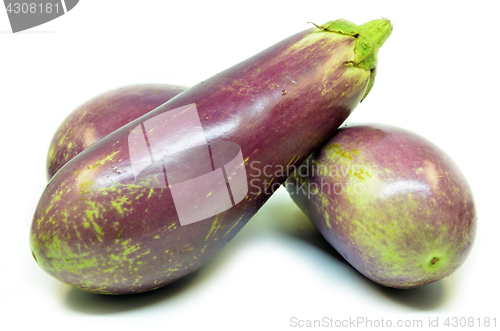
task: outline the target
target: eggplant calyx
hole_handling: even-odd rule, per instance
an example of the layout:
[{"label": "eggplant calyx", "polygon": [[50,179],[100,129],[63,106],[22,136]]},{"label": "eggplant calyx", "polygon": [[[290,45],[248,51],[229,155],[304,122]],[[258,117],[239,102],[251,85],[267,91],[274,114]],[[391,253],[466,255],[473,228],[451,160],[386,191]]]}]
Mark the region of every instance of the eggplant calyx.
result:
[{"label": "eggplant calyx", "polygon": [[313,23],[319,29],[351,36],[356,38],[356,44],[354,50],[354,60],[346,62],[345,64],[370,71],[370,79],[365,94],[361,100],[362,102],[372,88],[376,74],[377,60],[377,55],[380,48],[392,32],[392,26],[389,20],[384,18],[370,21],[359,26],[349,21],[342,19],[331,21],[319,26]]}]

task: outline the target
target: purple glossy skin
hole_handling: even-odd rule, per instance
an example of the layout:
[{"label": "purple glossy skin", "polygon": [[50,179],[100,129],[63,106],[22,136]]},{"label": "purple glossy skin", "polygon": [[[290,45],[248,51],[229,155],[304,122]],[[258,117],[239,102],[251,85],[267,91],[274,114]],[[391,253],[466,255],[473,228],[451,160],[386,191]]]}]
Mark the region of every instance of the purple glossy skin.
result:
[{"label": "purple glossy skin", "polygon": [[377,124],[343,126],[303,164],[302,175],[296,173],[287,180],[286,186],[293,200],[310,219],[325,238],[354,268],[373,281],[386,286],[397,288],[411,288],[434,282],[450,275],[463,264],[470,252],[476,234],[477,218],[473,196],[465,178],[456,165],[441,149],[420,136],[399,128]]},{"label": "purple glossy skin", "polygon": [[[119,294],[143,292],[164,286],[200,268],[224,247],[270,197],[272,190],[285,180],[286,176],[268,178],[249,166],[254,160],[260,162],[260,169],[267,165],[274,167],[298,164],[335,131],[360,101],[368,85],[371,72],[353,66],[350,62],[356,38],[313,28],[290,37],[247,60],[187,90],[162,106],[117,130],[85,150],[71,160],[51,179],[40,200],[35,213],[30,235],[30,243],[33,255],[42,269],[59,280],[82,290],[98,293]],[[185,226],[180,227],[170,191],[166,189],[146,189],[135,184],[131,167],[127,139],[131,130],[145,120],[165,111],[192,103],[196,104],[207,141],[230,141],[238,144],[242,150],[248,181],[255,180],[245,199],[232,208],[214,217]],[[261,194],[256,193],[254,186],[259,186]],[[274,186],[268,189],[270,179]]]},{"label": "purple glossy skin", "polygon": [[94,97],[77,108],[61,123],[51,142],[47,159],[47,178],[49,179],[66,163],[86,148],[123,126],[156,108],[185,90],[185,87],[163,84],[136,84],[111,90]]}]

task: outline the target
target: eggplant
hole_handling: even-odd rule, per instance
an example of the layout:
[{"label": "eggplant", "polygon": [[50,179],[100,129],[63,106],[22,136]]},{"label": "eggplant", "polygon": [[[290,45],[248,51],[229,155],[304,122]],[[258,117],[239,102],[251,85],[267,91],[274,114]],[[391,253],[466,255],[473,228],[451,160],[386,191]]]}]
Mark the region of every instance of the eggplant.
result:
[{"label": "eggplant", "polygon": [[185,87],[163,84],[135,84],[114,89],[103,93],[89,100],[78,107],[72,112],[68,116],[61,124],[54,135],[49,148],[46,171],[48,181],[64,164],[88,147],[119,128],[158,107],[183,91]]},{"label": "eggplant", "polygon": [[305,161],[295,171],[287,180],[285,185],[292,199],[309,218],[326,240],[359,272],[376,283],[392,288],[409,289],[432,283],[449,276],[464,264],[472,249],[477,230],[477,213],[472,191],[464,175],[450,157],[440,148],[423,137],[404,129],[382,124],[350,124],[340,129]]},{"label": "eggplant", "polygon": [[359,26],[344,20],[339,20],[295,34],[246,60],[190,88],[154,110],[114,131],[73,158],[52,177],[42,195],[35,211],[30,233],[31,251],[39,266],[50,275],[71,286],[93,293],[120,294],[144,292],[167,285],[200,268],[225,246],[271,196],[273,190],[285,181],[287,173],[269,175],[268,168],[285,168],[298,164],[334,132],[368,93],[376,75],[377,51],[393,30],[387,19],[378,19]]}]

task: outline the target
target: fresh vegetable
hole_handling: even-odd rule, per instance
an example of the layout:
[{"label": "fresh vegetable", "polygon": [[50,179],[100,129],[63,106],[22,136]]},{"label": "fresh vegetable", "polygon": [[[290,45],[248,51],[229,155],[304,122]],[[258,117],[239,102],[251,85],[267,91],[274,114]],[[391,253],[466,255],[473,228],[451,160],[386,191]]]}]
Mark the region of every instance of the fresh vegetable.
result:
[{"label": "fresh vegetable", "polygon": [[[121,294],[148,291],[168,284],[200,268],[227,244],[269,198],[273,188],[284,182],[286,174],[267,170],[285,168],[299,163],[334,132],[369,91],[375,76],[377,51],[392,31],[389,20],[381,19],[358,26],[343,20],[330,22],[319,28],[312,28],[284,40],[245,61],[190,88],[158,108],[120,128],[91,146],[72,159],[52,177],[41,197],[34,216],[30,236],[31,250],[40,267],[54,277],[79,289],[98,293]],[[198,170],[196,148],[161,160],[156,157],[165,150],[183,150],[189,140],[175,138],[201,129],[209,146],[230,146],[231,152],[241,150],[241,163],[232,164],[237,171],[244,170],[243,184],[247,186],[241,201],[235,197],[235,206],[206,219],[182,226],[180,209],[176,207],[170,175],[165,181],[163,168],[187,169],[175,181],[190,179],[189,172]],[[185,115],[193,112],[194,106],[197,111],[201,127],[190,127]],[[151,151],[140,156],[139,142],[143,134],[148,137]],[[147,173],[136,181],[136,165],[149,164],[155,162],[143,171]],[[207,187],[201,185],[184,193],[191,196],[206,191]],[[171,119],[176,121],[169,132],[160,127]],[[203,211],[194,200],[188,211],[194,212]],[[228,172],[225,181],[231,182],[233,173]],[[215,153],[212,168],[221,169],[215,160]],[[161,181],[169,183],[166,188],[159,188]],[[214,199],[214,205],[221,203],[221,199]],[[236,191],[242,192],[241,184]]]},{"label": "fresh vegetable", "polygon": [[285,183],[293,200],[308,217],[331,245],[358,271],[375,282],[389,287],[400,288],[412,288],[434,282],[450,275],[464,263],[472,248],[477,226],[476,208],[471,190],[460,170],[447,154],[427,140],[411,132],[395,127],[377,124],[343,126],[319,149],[312,154]]},{"label": "fresh vegetable", "polygon": [[47,178],[50,179],[64,164],[88,147],[121,127],[161,105],[183,91],[184,87],[162,84],[136,84],[111,90],[94,97],[77,108],[66,118],[55,133],[50,145],[47,161]]}]

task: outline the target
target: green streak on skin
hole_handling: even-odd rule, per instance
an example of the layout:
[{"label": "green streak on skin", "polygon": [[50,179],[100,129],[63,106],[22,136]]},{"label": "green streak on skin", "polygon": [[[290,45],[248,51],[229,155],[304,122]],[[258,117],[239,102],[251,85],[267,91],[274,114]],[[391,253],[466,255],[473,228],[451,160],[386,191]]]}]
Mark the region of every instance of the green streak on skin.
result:
[{"label": "green streak on skin", "polygon": [[[139,244],[131,245],[127,245],[129,240],[122,243],[123,247],[123,251],[117,255],[113,254],[108,255],[109,258],[115,261],[126,261],[131,264],[135,262],[137,264],[142,264],[141,261],[136,262],[136,259],[138,259],[145,255],[151,254],[150,250],[146,251],[146,252],[135,255],[130,255],[140,250],[141,248]],[[107,272],[115,269],[121,266],[119,265],[115,266],[108,269],[102,271]],[[132,268],[130,264],[128,268]]]},{"label": "green streak on skin", "polygon": [[134,245],[126,247],[123,253],[123,257],[127,257],[126,256],[139,250],[141,248],[137,245]]},{"label": "green streak on skin", "polygon": [[[121,215],[130,210],[132,203],[133,199],[137,200],[143,196],[146,192],[146,188],[135,184],[123,184],[115,183],[110,187],[100,188],[96,190],[104,196],[112,194],[113,198],[111,200],[111,204],[117,211]],[[103,211],[107,211],[101,206]],[[126,208],[127,204],[130,207]],[[150,195],[152,193],[150,190]]]},{"label": "green streak on skin", "polygon": [[[99,217],[99,210],[100,209],[96,208],[96,203],[92,201],[86,201],[87,205],[91,206],[85,211],[91,222],[92,221],[94,220],[94,217],[97,218]],[[103,211],[107,211],[104,209],[103,207]]]},{"label": "green streak on skin", "polygon": [[[325,222],[329,229],[330,227],[331,229],[331,225],[329,221],[329,202],[325,195],[324,194],[320,194],[322,206],[325,211],[324,216],[325,214]],[[317,189],[316,191],[315,195],[318,191]]]},{"label": "green streak on skin", "polygon": [[63,189],[59,189],[61,190],[58,190],[54,193],[52,197],[51,204],[55,202],[60,201],[63,193]]},{"label": "green streak on skin", "polygon": [[127,202],[127,198],[124,196],[115,200],[119,200],[117,201],[112,201],[111,203],[113,207],[115,207],[120,214],[123,215],[124,209],[122,207],[123,204]]},{"label": "green streak on skin", "polygon": [[42,218],[37,219],[37,229],[40,230],[40,226],[44,219],[44,216],[40,217]]},{"label": "green streak on skin", "polygon": [[75,224],[73,227],[75,231],[75,233],[76,233],[78,238],[81,239],[81,237],[79,231],[78,232],[77,228]]},{"label": "green streak on skin", "polygon": [[242,215],[234,225],[222,236],[224,237],[240,222],[244,215]]},{"label": "green streak on skin", "polygon": [[[214,220],[208,233],[206,237],[204,242],[206,242],[212,233],[214,229],[218,228],[218,226],[216,227],[217,222],[218,218],[218,215]],[[215,232],[214,233],[215,235]]]},{"label": "green streak on skin", "polygon": [[121,186],[125,186],[130,189],[133,188],[139,189],[143,190],[144,188],[144,187],[134,184],[126,184],[128,185],[123,185]]},{"label": "green streak on skin", "polygon": [[104,273],[110,272],[115,269],[119,267],[118,266],[114,266],[114,267],[109,268],[102,271]]},{"label": "green streak on skin", "polygon": [[88,168],[91,169],[95,169],[96,167],[101,165],[107,161],[112,160],[113,156],[120,152],[118,151],[117,151],[110,154],[104,158],[98,161],[93,165]]},{"label": "green streak on skin", "polygon": [[61,220],[65,223],[67,223],[67,218],[69,215],[69,214],[66,209],[64,210],[63,210],[61,214],[65,217]]},{"label": "green streak on skin", "polygon": [[316,31],[307,35],[306,35],[297,42],[291,46],[292,49],[297,50],[302,50],[307,48],[311,48],[311,52],[315,44],[325,39],[324,42],[328,43],[332,43],[336,41],[335,40],[330,38],[326,39],[324,38],[330,35],[329,31],[324,30],[326,31]]},{"label": "green streak on skin", "polygon": [[[100,235],[103,235],[103,231],[102,230],[97,224],[98,223],[93,222],[94,228],[96,232]],[[98,239],[102,242],[102,239],[99,235]]]},{"label": "green streak on skin", "polygon": [[[37,263],[45,268],[54,272],[60,272],[65,269],[79,275],[81,269],[97,266],[97,258],[89,259],[84,258],[88,255],[88,253],[80,254],[72,251],[66,242],[60,240],[56,234],[54,234],[42,244],[36,239],[36,235],[32,240],[32,243],[35,243],[32,249],[37,258]],[[46,254],[39,254],[42,251]],[[50,261],[50,264],[45,262]],[[40,247],[41,244],[44,248]],[[42,258],[45,255],[46,258]]]},{"label": "green streak on skin", "polygon": [[331,225],[329,221],[329,216],[328,211],[325,211],[325,220],[326,224],[330,229],[331,227]]},{"label": "green streak on skin", "polygon": [[152,180],[150,177],[145,178],[147,179],[142,178],[139,180],[141,180],[139,184],[144,187],[150,186],[150,184]]}]

